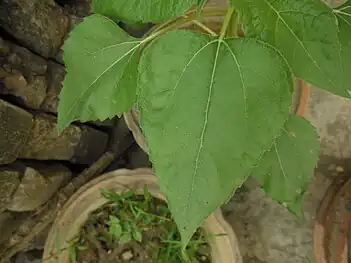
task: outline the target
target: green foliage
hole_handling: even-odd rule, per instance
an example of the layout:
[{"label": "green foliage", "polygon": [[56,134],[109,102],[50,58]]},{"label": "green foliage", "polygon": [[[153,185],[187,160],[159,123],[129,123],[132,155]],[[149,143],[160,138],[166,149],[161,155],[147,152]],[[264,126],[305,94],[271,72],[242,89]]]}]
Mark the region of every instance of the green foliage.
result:
[{"label": "green foliage", "polygon": [[137,22],[162,22],[174,18],[181,15],[193,5],[193,0],[162,0],[158,1],[150,0],[93,0],[93,10],[95,13],[99,13],[117,20]]},{"label": "green foliage", "polygon": [[349,1],[335,10],[334,11],[338,19],[339,27],[339,38],[341,45],[341,56],[343,72],[343,80],[344,90],[345,88],[350,95],[351,71],[351,15],[351,2]]},{"label": "green foliage", "polygon": [[280,134],[273,144],[270,150],[265,153],[257,168],[254,172],[255,176],[262,185],[266,193],[273,198],[278,200],[290,209],[295,214],[302,216],[302,210],[300,204],[303,204],[302,197],[306,190],[313,170],[318,160],[318,156],[319,142],[317,133],[307,121],[296,116],[290,116]]},{"label": "green foliage", "polygon": [[[209,29],[211,36],[188,30],[175,30],[194,20],[205,30],[205,25],[199,23],[205,17],[218,15],[219,10],[206,10],[205,0],[161,0],[154,2],[150,0],[115,1],[94,0],[94,11],[114,19],[137,22],[161,22],[172,19],[154,30],[143,39],[136,39],[128,35],[112,21],[100,15],[92,15],[74,29],[64,46],[67,74],[61,96],[59,111],[59,126],[61,130],[75,120],[84,121],[109,118],[129,110],[136,104],[141,116],[141,125],[148,141],[151,158],[162,189],[166,195],[171,212],[181,232],[183,246],[206,217],[230,197],[253,171],[266,193],[299,216],[302,211],[303,195],[318,158],[319,148],[316,132],[308,122],[298,117],[290,116],[291,101],[294,90],[293,79],[297,77],[343,97],[350,97],[351,73],[351,8],[349,2],[333,10],[318,0],[232,0],[219,37]],[[127,239],[132,238],[139,240],[142,230],[134,225],[120,223],[122,234],[111,220],[111,234]],[[238,22],[243,24],[245,37],[237,37],[234,30]],[[197,4],[197,11],[184,14],[193,4]],[[144,217],[145,222],[153,221],[151,217]],[[133,211],[140,216],[138,210]]]},{"label": "green foliage", "polygon": [[338,29],[335,17],[331,9],[325,5],[322,1],[308,0],[290,1],[280,0],[264,0],[260,1],[252,0],[231,0],[233,6],[241,12],[245,31],[248,37],[257,37],[279,49],[280,51],[288,61],[295,75],[315,85],[328,90],[341,96],[349,97],[349,94],[342,82],[342,67],[340,61],[340,44],[337,35]]},{"label": "green foliage", "polygon": [[[188,241],[202,221],[221,203],[227,200],[232,194],[233,189],[241,185],[249,175],[252,167],[270,146],[284,123],[289,112],[293,85],[291,73],[285,61],[275,50],[263,43],[252,39],[229,39],[221,42],[216,38],[189,31],[174,31],[151,43],[145,51],[140,63],[139,88],[138,98],[143,130],[148,139],[152,162],[161,181],[162,190],[166,192],[171,209],[184,239]],[[272,66],[267,68],[264,64],[257,63],[257,56]],[[232,167],[236,167],[237,176],[231,176]],[[228,112],[231,112],[230,118],[226,118]],[[276,117],[267,119],[267,115]],[[196,79],[196,75],[203,77]],[[221,140],[217,140],[220,133]]]},{"label": "green foliage", "polygon": [[[93,15],[85,19],[84,23],[77,26],[64,46],[64,58],[68,73],[64,81],[64,85],[60,96],[59,113],[59,130],[62,130],[73,121],[78,120],[84,121],[95,120],[102,120],[121,114],[131,108],[136,99],[136,82],[138,59],[138,54],[137,50],[141,42],[134,38],[129,36],[112,21],[100,15]],[[79,60],[79,64],[75,63]]]}]

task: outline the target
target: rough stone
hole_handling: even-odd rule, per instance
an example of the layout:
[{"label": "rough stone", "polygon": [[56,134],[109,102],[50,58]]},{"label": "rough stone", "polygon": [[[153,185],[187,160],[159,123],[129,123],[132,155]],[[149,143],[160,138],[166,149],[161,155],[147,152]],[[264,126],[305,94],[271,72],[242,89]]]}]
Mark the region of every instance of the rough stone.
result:
[{"label": "rough stone", "polygon": [[107,146],[108,136],[104,133],[89,127],[72,125],[68,127],[60,134],[58,134],[56,125],[57,123],[57,119],[49,115],[41,114],[34,117],[34,125],[28,142],[21,152],[20,155],[21,158],[42,160],[64,160],[71,161],[76,163],[89,164],[95,160],[103,153]]},{"label": "rough stone", "polygon": [[26,49],[6,41],[0,39],[0,53],[1,69],[0,80],[2,80],[2,84],[0,84],[0,93],[3,94],[16,96],[15,97],[16,102],[30,108],[39,109],[45,98],[47,85],[46,82],[45,73],[47,69],[47,62],[41,58],[33,54]]},{"label": "rough stone", "polygon": [[13,222],[14,218],[13,218],[11,213],[9,212],[5,212],[0,214],[0,245],[7,241],[11,236],[13,230]]},{"label": "rough stone", "polygon": [[33,126],[33,117],[31,114],[24,110],[5,101],[0,100],[0,134],[1,132],[0,141],[0,164],[5,164],[13,162],[19,155],[21,151],[25,148],[30,135],[30,132]]},{"label": "rough stone", "polygon": [[6,209],[7,205],[10,201],[12,195],[17,188],[20,182],[20,179],[21,175],[18,171],[8,170],[6,168],[2,168],[0,171],[0,213]]},{"label": "rough stone", "polygon": [[39,56],[36,55],[27,49],[23,47],[17,45],[9,41],[7,41],[0,37],[0,62],[1,67],[8,73],[10,73],[14,70],[22,72],[25,77],[32,75],[45,75],[47,68],[47,61]]},{"label": "rough stone", "polygon": [[0,213],[0,246],[6,242],[9,242],[14,232],[18,229],[25,219],[25,216],[21,215],[19,215],[9,212],[3,212],[5,213]]},{"label": "rough stone", "polygon": [[41,255],[34,255],[37,253],[27,252],[21,252],[17,254],[13,260],[14,263],[41,263],[44,261],[41,259]]},{"label": "rough stone", "polygon": [[151,167],[151,163],[149,159],[149,156],[136,144],[134,144],[128,151],[128,159],[127,163],[130,164],[130,167],[126,167],[132,169],[140,168]]},{"label": "rough stone", "polygon": [[57,1],[60,5],[64,6],[65,9],[72,14],[76,15],[77,16],[84,17],[90,15],[92,12],[92,0],[83,0],[73,1],[61,0],[57,0]]},{"label": "rough stone", "polygon": [[223,207],[226,212],[226,218],[233,228],[238,237],[240,249],[245,263],[269,262],[270,263],[308,263],[312,262],[312,232],[307,223],[302,223],[283,206],[268,198],[253,179],[249,179],[237,192],[229,204]]},{"label": "rough stone", "polygon": [[103,154],[107,147],[108,141],[108,136],[104,133],[95,129],[85,126],[81,125],[79,126],[81,133],[80,141],[75,150],[73,157],[69,160],[75,163],[80,163],[91,164]]},{"label": "rough stone", "polygon": [[65,68],[62,66],[54,62],[49,62],[48,67],[47,76],[46,74],[47,84],[47,86],[48,84],[46,96],[41,106],[41,109],[47,112],[56,113],[57,113],[57,110],[59,102],[59,97],[62,87],[62,83],[64,79],[65,75]]},{"label": "rough stone", "polygon": [[351,100],[340,97],[330,93],[330,92],[313,87],[309,102],[309,106],[306,114],[306,118],[311,121],[316,128],[321,138],[321,151],[323,155],[331,156],[340,159],[347,159],[351,158]]},{"label": "rough stone", "polygon": [[32,211],[39,207],[41,205],[48,201],[51,196],[59,189],[61,185],[68,182],[71,176],[71,171],[65,167],[59,164],[43,165],[38,164],[34,165],[31,164],[24,167],[22,179],[18,187],[12,196],[11,201],[7,207],[8,210],[17,212]]},{"label": "rough stone", "polygon": [[7,32],[23,45],[44,57],[54,57],[58,52],[63,43],[65,37],[68,31],[69,19],[60,6],[56,4],[54,0],[2,0],[0,3],[0,23]]}]

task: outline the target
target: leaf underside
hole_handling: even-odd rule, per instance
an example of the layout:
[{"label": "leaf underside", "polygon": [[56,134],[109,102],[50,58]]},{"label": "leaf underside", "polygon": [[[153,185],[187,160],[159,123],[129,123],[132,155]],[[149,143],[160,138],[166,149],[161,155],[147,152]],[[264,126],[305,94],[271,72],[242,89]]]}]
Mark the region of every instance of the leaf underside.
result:
[{"label": "leaf underside", "polygon": [[148,46],[143,54],[139,67],[138,104],[141,116],[141,125],[150,146],[150,154],[163,191],[167,196],[170,209],[182,235],[182,243],[186,244],[194,232],[206,217],[231,196],[234,190],[245,181],[251,170],[266,150],[270,148],[289,114],[293,84],[291,73],[284,59],[272,48],[259,41],[252,39],[228,39],[223,41],[195,32],[179,30],[167,34],[156,40]]},{"label": "leaf underside", "polygon": [[339,27],[339,38],[341,45],[341,54],[343,73],[343,84],[350,94],[351,84],[351,28],[351,2],[349,1],[339,7],[334,11],[338,19]]},{"label": "leaf underside", "polygon": [[183,15],[186,11],[192,7],[194,0],[93,0],[93,12],[101,14],[110,17],[114,19],[123,21],[140,22],[163,22],[170,19]]},{"label": "leaf underside", "polygon": [[58,129],[62,130],[72,122],[76,120],[84,121],[97,120],[103,120],[123,113],[131,108],[135,101],[136,96],[138,57],[137,49],[140,45],[140,41],[128,35],[112,21],[100,15],[92,15],[86,19],[71,32],[70,37],[65,43],[64,48],[64,59],[67,69],[67,73],[60,96],[58,124]]},{"label": "leaf underside", "polygon": [[318,161],[320,146],[318,135],[313,126],[308,121],[296,116],[291,116],[285,124],[281,134],[274,143],[270,151],[266,152],[263,157],[258,166],[254,171],[254,176],[261,184],[267,195],[283,204],[292,212],[301,217],[303,212],[303,195],[307,189],[311,177]]},{"label": "leaf underside", "polygon": [[239,10],[242,15],[242,21],[244,25],[246,37],[258,37],[262,40],[278,48],[292,68],[294,75],[305,80],[310,83],[317,86],[328,90],[338,95],[346,97],[351,97],[346,87],[343,85],[341,60],[340,55],[340,44],[338,40],[338,29],[336,19],[329,7],[321,1],[311,0],[262,0],[258,1],[254,0],[231,0],[233,6]]}]

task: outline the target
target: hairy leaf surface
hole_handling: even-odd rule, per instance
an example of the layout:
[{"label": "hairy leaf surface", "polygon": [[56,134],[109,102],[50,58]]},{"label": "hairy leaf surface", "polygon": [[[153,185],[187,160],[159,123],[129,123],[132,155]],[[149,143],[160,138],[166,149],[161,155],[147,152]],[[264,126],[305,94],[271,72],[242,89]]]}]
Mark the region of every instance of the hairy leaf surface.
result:
[{"label": "hairy leaf surface", "polygon": [[93,0],[93,11],[115,19],[124,21],[143,22],[163,22],[170,19],[183,15],[184,12],[191,8],[194,3],[194,0]]},{"label": "hairy leaf surface", "polygon": [[349,94],[351,91],[351,2],[349,1],[344,4],[335,10],[334,11],[337,16],[339,24],[339,38],[341,45],[341,54],[343,73],[343,82],[344,88],[348,90]]},{"label": "hairy leaf surface", "polygon": [[186,243],[205,218],[232,195],[235,189],[243,183],[258,160],[271,145],[288,116],[293,86],[292,75],[285,61],[276,50],[257,40],[230,39],[223,41],[196,32],[179,30],[169,33],[150,44],[143,55],[139,69],[138,101],[142,126],[147,138],[152,160],[163,191],[167,197],[172,214],[182,234],[182,242]]},{"label": "hairy leaf surface", "polygon": [[318,161],[320,149],[320,144],[318,135],[314,128],[308,121],[297,116],[291,116],[285,124],[281,134],[274,143],[270,151],[266,152],[254,172],[255,177],[261,184],[266,193],[273,198],[286,206],[297,215],[301,216],[303,205],[303,195],[307,189],[311,177]]},{"label": "hairy leaf surface", "polygon": [[233,6],[240,10],[245,29],[245,34],[249,37],[258,37],[263,40],[278,48],[279,50],[288,61],[295,75],[318,87],[326,89],[338,95],[346,97],[350,97],[348,90],[343,84],[342,75],[342,69],[340,55],[340,44],[338,38],[338,29],[336,19],[329,7],[321,1],[315,0],[262,0],[258,1],[254,0],[231,0]]},{"label": "hairy leaf surface", "polygon": [[118,115],[130,109],[135,101],[136,97],[138,54],[137,49],[141,42],[134,38],[129,36],[112,21],[100,15],[92,15],[86,19],[71,32],[69,39],[65,42],[64,49],[64,59],[67,69],[67,73],[60,96],[59,113],[59,130],[63,129],[73,121],[78,120],[82,121],[101,120]]}]

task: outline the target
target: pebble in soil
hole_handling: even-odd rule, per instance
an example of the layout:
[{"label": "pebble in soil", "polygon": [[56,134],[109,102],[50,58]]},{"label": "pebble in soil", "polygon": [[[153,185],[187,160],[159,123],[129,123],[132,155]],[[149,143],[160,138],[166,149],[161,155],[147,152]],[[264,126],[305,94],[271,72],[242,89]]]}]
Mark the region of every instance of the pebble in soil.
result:
[{"label": "pebble in soil", "polygon": [[211,263],[210,247],[207,241],[207,236],[203,229],[199,228],[189,243],[187,247],[185,255],[181,253],[180,235],[165,202],[151,196],[146,187],[143,195],[136,195],[133,191],[129,191],[120,195],[110,191],[102,191],[102,195],[110,201],[102,207],[91,214],[88,220],[81,230],[79,235],[72,244],[72,252],[71,263],[94,263],[98,262],[111,263],[178,263],[182,262],[201,263]]}]

